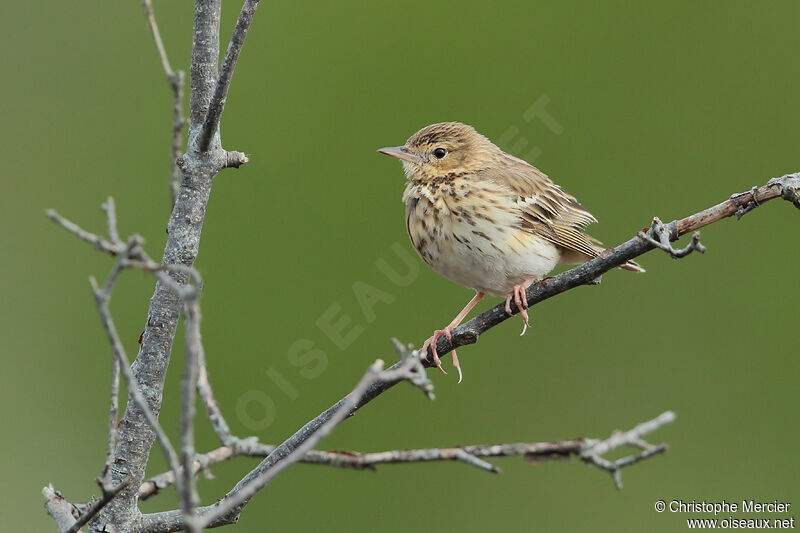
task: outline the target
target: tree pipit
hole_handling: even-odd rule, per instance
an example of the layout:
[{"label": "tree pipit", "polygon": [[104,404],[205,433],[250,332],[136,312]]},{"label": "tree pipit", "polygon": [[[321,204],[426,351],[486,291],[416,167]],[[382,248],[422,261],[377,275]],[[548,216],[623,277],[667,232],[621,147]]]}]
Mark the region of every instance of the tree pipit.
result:
[{"label": "tree pipit", "polygon": [[[487,293],[506,297],[506,311],[510,316],[512,298],[524,322],[523,335],[529,325],[525,289],[533,282],[541,279],[558,265],[580,264],[599,255],[603,250],[601,243],[583,231],[584,226],[597,221],[576,199],[550,180],[545,174],[523,160],[507,154],[470,126],[454,121],[427,126],[410,137],[403,146],[383,148],[377,151],[402,160],[407,181],[403,197],[406,207],[406,226],[413,245],[420,257],[435,271],[451,280],[475,291],[475,295],[449,324],[426,340],[421,349],[423,353],[430,347],[434,363],[444,372],[435,346],[441,335],[451,339],[451,332]],[[636,272],[644,271],[637,263],[630,261],[619,268]],[[452,350],[453,362],[462,380],[462,373],[456,352]]]}]

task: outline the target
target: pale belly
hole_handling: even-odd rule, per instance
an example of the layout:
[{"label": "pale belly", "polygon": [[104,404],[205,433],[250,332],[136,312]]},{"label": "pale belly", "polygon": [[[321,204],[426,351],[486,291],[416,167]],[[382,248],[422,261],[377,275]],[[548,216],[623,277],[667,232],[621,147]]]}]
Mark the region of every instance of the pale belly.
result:
[{"label": "pale belly", "polygon": [[517,285],[531,279],[541,279],[559,263],[560,251],[552,244],[518,228],[518,219],[512,212],[484,206],[465,208],[451,202],[452,206],[437,205],[437,210],[426,197],[407,203],[407,224],[412,243],[423,260],[435,271],[455,282],[474,290],[494,295],[505,296]]}]

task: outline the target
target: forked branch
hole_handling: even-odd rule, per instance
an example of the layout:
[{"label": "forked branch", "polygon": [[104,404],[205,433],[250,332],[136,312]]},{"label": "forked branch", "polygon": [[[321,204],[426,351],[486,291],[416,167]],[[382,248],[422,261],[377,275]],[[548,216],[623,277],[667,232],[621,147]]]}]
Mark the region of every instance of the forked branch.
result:
[{"label": "forked branch", "polygon": [[[260,0],[245,0],[235,27],[222,64],[210,104],[197,140],[198,146],[201,151],[206,151],[209,147],[211,140],[219,128],[219,123],[226,101],[228,92],[235,67],[258,4]],[[238,168],[238,164],[232,164],[228,166],[234,166]]]}]

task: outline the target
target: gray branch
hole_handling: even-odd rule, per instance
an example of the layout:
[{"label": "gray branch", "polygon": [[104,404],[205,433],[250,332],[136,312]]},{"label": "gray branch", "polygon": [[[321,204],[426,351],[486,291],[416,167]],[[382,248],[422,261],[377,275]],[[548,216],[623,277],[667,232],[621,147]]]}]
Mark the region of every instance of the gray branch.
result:
[{"label": "gray branch", "polygon": [[143,0],[143,5],[150,29],[151,29],[162,66],[173,93],[173,116],[170,157],[171,170],[170,175],[170,189],[171,207],[174,207],[180,187],[180,177],[181,173],[178,162],[183,146],[182,137],[184,128],[188,124],[183,114],[183,105],[185,81],[185,74],[183,70],[173,71],[170,65],[165,47],[163,43],[154,13],[151,0]]},{"label": "gray branch", "polygon": [[[399,450],[366,453],[339,450],[333,451],[309,450],[300,461],[305,463],[350,469],[375,471],[378,465],[427,462],[458,461],[492,473],[501,473],[500,469],[484,459],[523,456],[529,462],[534,464],[555,459],[566,459],[574,456],[609,471],[608,464],[615,465],[616,470],[666,450],[666,445],[652,446],[641,440],[642,436],[654,431],[663,425],[674,421],[674,413],[667,412],[654,419],[642,424],[627,433],[614,432],[606,441],[582,438],[560,441],[461,446],[446,448],[435,448]],[[206,472],[213,466],[238,456],[267,457],[276,447],[260,443],[253,437],[242,441],[244,445],[237,449],[233,446],[223,446],[196,457],[193,466],[193,473]],[[175,483],[174,472],[168,471],[147,480],[139,489],[139,500],[147,499]],[[636,460],[623,458],[612,463],[608,461],[602,465],[594,461],[610,451],[624,445],[643,449],[644,453],[634,456]]]},{"label": "gray branch", "polygon": [[[355,406],[360,403],[371,388],[378,383],[408,381],[421,389],[429,398],[433,399],[432,384],[427,377],[416,352],[410,352],[395,341],[402,360],[389,369],[383,370],[383,361],[379,359],[370,368],[355,388],[341,401],[338,409],[310,435],[293,436],[298,439],[298,444],[270,469],[256,467],[217,503],[198,510],[203,522],[204,527],[215,527],[236,522],[241,511],[254,495],[285,469],[298,461],[350,414]],[[142,516],[138,531],[154,533],[184,530],[183,512],[178,511],[169,511]]]},{"label": "gray branch", "polygon": [[[645,422],[626,432],[614,432],[608,439],[601,441],[587,441],[579,455],[582,460],[605,470],[611,474],[616,487],[622,490],[621,469],[658,454],[664,453],[667,449],[667,444],[662,444],[655,446],[649,444],[642,439],[643,436],[653,432],[664,425],[673,422],[676,414],[668,410],[652,420]],[[636,447],[643,450],[640,454],[624,457],[612,462],[602,457],[602,456],[615,449],[624,446]]]},{"label": "gray branch", "polygon": [[54,521],[59,532],[62,533],[71,528],[76,522],[76,517],[77,511],[74,505],[68,502],[59,492],[55,490],[51,483],[42,489],[42,494],[45,499],[45,509]]},{"label": "gray branch", "polygon": [[[248,160],[244,153],[222,150],[219,124],[233,72],[258,1],[246,0],[218,76],[220,0],[195,0],[194,25],[190,74],[190,115],[189,140],[185,156],[173,158],[172,176],[174,205],[167,227],[168,237],[160,264],[145,255],[141,238],[135,236],[123,243],[117,233],[113,202],[107,210],[110,241],[85,231],[51,211],[47,214],[75,235],[118,259],[103,289],[93,282],[96,301],[121,373],[128,386],[128,400],[116,436],[116,450],[101,482],[105,494],[115,493],[101,505],[84,507],[92,531],[163,532],[225,524],[235,521],[252,496],[293,463],[313,457],[313,447],[347,417],[400,381],[409,380],[433,396],[423,367],[434,364],[398,345],[402,360],[385,371],[380,361],[370,368],[353,391],[275,448],[216,505],[194,509],[194,446],[191,436],[193,413],[186,402],[192,397],[202,358],[199,333],[199,312],[187,311],[187,344],[191,344],[184,376],[184,401],[181,426],[181,459],[185,467],[182,472],[175,453],[157,422],[163,395],[164,382],[178,321],[187,299],[200,288],[200,279],[193,270],[213,179],[222,168],[237,167]],[[769,200],[780,196],[800,208],[800,178],[796,174],[770,180],[767,185],[733,196],[721,204],[659,228],[658,240],[636,237],[574,269],[527,288],[528,304],[532,305],[593,280],[612,268],[664,244],[661,237],[668,231],[668,242],[728,216],[741,216]],[[158,280],[150,304],[139,353],[130,368],[108,308],[111,289],[122,269],[139,268],[152,272]],[[141,516],[136,501],[153,443],[159,438],[181,492],[181,510]],[[451,339],[441,338],[436,346],[440,356],[459,346],[477,342],[479,335],[508,318],[501,304],[455,329]],[[609,463],[602,458],[600,442],[581,449],[581,458],[612,473],[617,483],[620,469],[664,450],[644,443],[635,428],[625,442],[644,449],[641,454]],[[148,0],[144,1],[162,63],[174,93],[172,156],[179,154],[183,122],[179,108],[183,90],[170,66]],[[76,509],[50,487],[45,487],[46,508],[61,529],[77,525]],[[454,458],[484,469],[493,468],[476,454],[464,449],[455,452]],[[536,454],[527,454],[528,459],[541,460]],[[687,254],[701,245],[696,241]],[[114,410],[113,393],[109,420]],[[181,184],[175,195],[174,183]],[[195,287],[188,285],[194,277]]]},{"label": "gray branch", "polygon": [[679,259],[684,257],[697,250],[700,253],[705,253],[706,249],[700,242],[700,232],[695,232],[692,236],[690,243],[682,249],[676,249],[671,245],[671,241],[677,240],[678,236],[673,234],[672,231],[677,231],[677,223],[667,228],[658,217],[654,217],[651,227],[642,231],[638,232],[637,236],[641,239],[655,247],[664,251],[674,259]]},{"label": "gray branch", "polygon": [[[219,122],[226,102],[228,90],[232,79],[233,73],[247,33],[260,0],[245,0],[226,52],[216,84],[214,92],[197,141],[198,147],[201,151],[207,150],[212,138],[217,132],[219,128]],[[239,165],[229,165],[237,167]]]},{"label": "gray branch", "polygon": [[[129,398],[118,431],[118,441],[111,470],[111,481],[117,484],[130,477],[130,485],[105,507],[90,525],[93,530],[112,529],[120,531],[133,531],[140,516],[136,502],[152,446],[157,436],[148,419],[158,416],[161,406],[165,376],[182,306],[180,295],[173,289],[173,285],[185,286],[190,278],[190,272],[175,267],[180,266],[190,269],[197,258],[201,233],[213,179],[220,170],[229,166],[229,154],[221,148],[218,131],[207,149],[200,150],[194,140],[201,130],[215,91],[219,53],[220,0],[196,0],[195,5],[190,82],[191,86],[189,143],[185,156],[175,159],[177,167],[173,167],[176,176],[180,170],[180,185],[167,228],[168,235],[161,263],[169,267],[167,275],[159,277],[150,305],[139,352],[130,372],[139,387],[129,391]],[[140,405],[137,396],[141,396],[147,405]]]},{"label": "gray branch", "polygon": [[102,492],[101,498],[95,500],[86,505],[76,506],[66,501],[60,493],[54,490],[52,483],[42,489],[42,493],[45,498],[45,507],[48,513],[54,520],[60,533],[78,533],[84,525],[88,523],[97,513],[119,494],[128,484],[127,480],[115,487],[106,487],[99,477],[97,480]]},{"label": "gray branch", "polygon": [[[102,505],[97,506],[78,527],[87,521],[129,484],[120,482],[112,491],[111,487],[109,454],[113,448],[117,410],[117,396],[120,368],[133,399],[142,411],[149,426],[156,433],[175,479],[181,470],[177,455],[166,434],[149,408],[135,377],[131,373],[128,359],[114,324],[109,307],[113,285],[124,268],[137,268],[151,272],[162,282],[186,302],[187,351],[181,423],[181,456],[185,467],[182,472],[190,472],[180,480],[181,504],[188,530],[197,531],[198,527],[191,518],[193,509],[197,502],[192,465],[194,458],[193,438],[194,388],[197,381],[197,361],[202,351],[200,340],[200,318],[198,301],[202,284],[199,274],[190,267],[182,265],[161,265],[153,261],[142,248],[143,238],[133,235],[126,244],[119,240],[116,224],[116,213],[113,197],[102,206],[107,215],[110,240],[106,241],[101,237],[83,229],[52,210],[47,211],[50,218],[83,240],[92,243],[96,248],[116,256],[117,260],[102,290],[92,276],[90,280],[101,320],[111,343],[115,370],[112,379],[112,396],[109,419],[110,423],[106,462],[100,482],[104,497]],[[195,285],[180,286],[166,272],[184,273],[194,279]]]},{"label": "gray branch", "polygon": [[[653,244],[636,236],[617,247],[608,249],[597,258],[547,280],[531,285],[526,291],[529,307],[566,291],[589,283],[608,271],[655,248]],[[736,214],[745,206],[760,205],[771,199],[783,197],[793,202],[798,191],[798,173],[771,180],[764,186],[745,193],[734,195],[726,201],[683,219],[674,221],[667,225],[669,231],[675,238]],[[400,381],[384,380],[371,383],[357,401],[353,402],[350,394],[307,423],[291,437],[282,443],[236,486],[247,483],[273,468],[302,445],[344,407],[349,410],[348,415],[352,415],[361,407],[392,387]],[[451,341],[444,337],[439,339],[437,350],[440,356],[457,347],[476,343],[480,335],[508,318],[503,304],[499,304],[455,329]],[[142,523],[153,527],[156,532],[176,531],[180,523],[180,514],[173,511],[144,516]],[[659,449],[648,451],[630,464],[663,450]],[[227,518],[231,519],[242,510],[234,508]],[[424,359],[423,364],[428,367],[434,367],[432,360]],[[617,465],[612,464],[610,470],[619,471],[623,464]],[[229,523],[222,517],[211,525]],[[588,454],[587,458],[591,461],[596,455]],[[388,370],[399,368],[399,362]],[[619,484],[619,477],[616,473],[615,483]]]},{"label": "gray branch", "polygon": [[185,314],[186,332],[186,354],[182,384],[182,401],[180,421],[180,430],[182,490],[180,492],[181,509],[188,533],[195,533],[201,529],[201,524],[194,515],[194,510],[199,502],[193,469],[193,465],[195,457],[194,436],[195,400],[195,388],[198,383],[198,363],[202,356],[203,349],[200,337],[200,310],[198,300],[200,291],[195,291],[193,298],[187,301]]},{"label": "gray branch", "polygon": [[[669,235],[668,242],[728,217],[735,216],[739,217],[772,199],[783,198],[791,202],[796,207],[800,206],[798,195],[800,188],[800,172],[769,180],[766,185],[754,188],[750,191],[733,195],[726,201],[684,218],[660,225],[659,233]],[[529,286],[526,291],[528,305],[532,306],[566,291],[584,285],[590,284],[606,272],[656,248],[663,249],[660,237],[656,244],[650,239],[643,239],[638,234],[631,239],[615,247],[605,250],[600,256],[572,269]],[[441,356],[458,347],[476,343],[480,335],[509,318],[502,303],[454,329],[451,338],[441,337],[437,344],[437,354]],[[683,250],[667,250],[670,255],[704,249],[698,240]],[[424,363],[426,367],[434,367],[429,349]],[[518,313],[517,307],[512,307],[512,315]]]}]

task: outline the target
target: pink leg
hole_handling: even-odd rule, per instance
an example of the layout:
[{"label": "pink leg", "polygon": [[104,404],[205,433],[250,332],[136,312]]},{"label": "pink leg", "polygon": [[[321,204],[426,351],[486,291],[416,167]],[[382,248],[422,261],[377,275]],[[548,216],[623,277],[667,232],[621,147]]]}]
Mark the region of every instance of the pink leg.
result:
[{"label": "pink leg", "polygon": [[513,314],[510,306],[511,299],[513,298],[515,303],[524,322],[524,326],[521,335],[524,335],[529,325],[529,319],[527,311],[528,305],[525,289],[530,285],[534,278],[530,278],[523,281],[523,283],[518,285],[514,285],[512,291],[507,295],[505,309],[506,313],[510,316]]},{"label": "pink leg", "polygon": [[[439,338],[444,336],[450,341],[452,340],[451,333],[453,329],[459,325],[474,306],[484,297],[484,293],[477,291],[475,295],[461,311],[451,322],[451,323],[442,330],[435,330],[433,335],[422,344],[421,352],[425,353],[430,346],[433,362],[443,373],[447,374],[442,367],[440,359],[437,352],[436,345]],[[452,354],[453,363],[459,374],[459,384],[462,380],[462,373],[457,355],[454,348]]]}]

